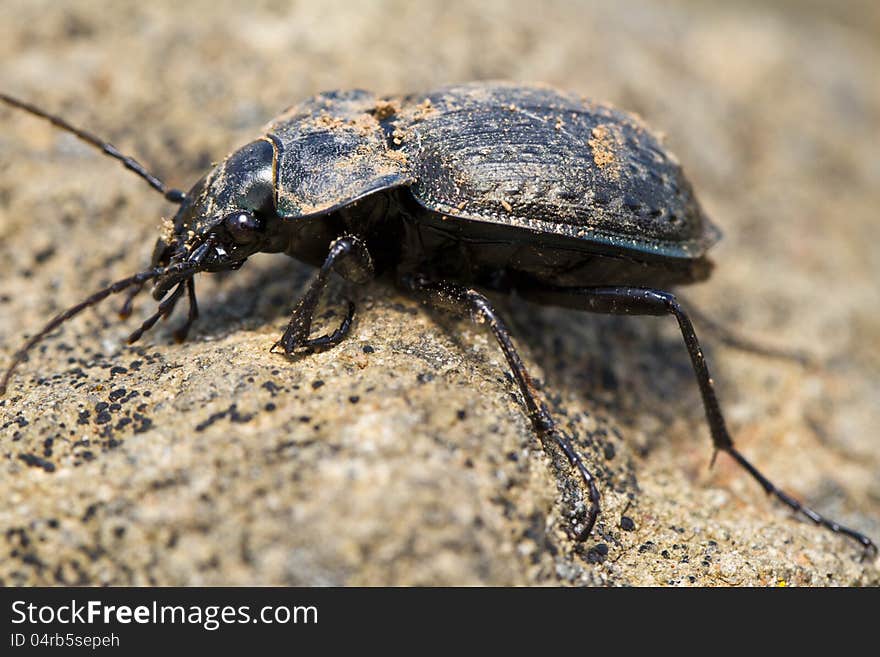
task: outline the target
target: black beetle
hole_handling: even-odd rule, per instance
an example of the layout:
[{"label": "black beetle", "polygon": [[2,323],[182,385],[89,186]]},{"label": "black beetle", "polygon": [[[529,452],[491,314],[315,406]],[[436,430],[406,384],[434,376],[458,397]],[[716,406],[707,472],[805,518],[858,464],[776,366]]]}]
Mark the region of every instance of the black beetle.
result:
[{"label": "black beetle", "polygon": [[176,337],[183,339],[196,316],[195,273],[236,269],[256,252],[282,252],[320,267],[316,277],[294,310],[289,325],[276,345],[287,354],[331,347],[346,338],[356,307],[350,302],[342,324],[332,334],[310,337],[312,318],[331,271],[359,284],[388,272],[404,291],[435,305],[471,314],[475,321],[488,324],[505,355],[539,439],[555,444],[581,476],[589,502],[574,531],[581,540],[589,534],[599,513],[599,495],[592,475],[547,409],[514,346],[507,328],[480,289],[516,293],[535,301],[601,313],[675,316],[698,382],[715,450],[727,452],[769,493],[818,524],[857,540],[867,550],[877,551],[871,539],[818,514],[777,488],[739,453],[729,436],[692,322],[674,296],[662,288],[706,279],[712,267],[705,253],[720,235],[702,211],[677,161],[640,120],[619,110],[545,87],[478,82],[400,98],[380,98],[366,91],[327,92],[290,108],[271,123],[265,135],[232,153],[184,194],[165,185],[111,145],[31,105],[0,93],[2,101],[48,120],[113,156],[180,207],[172,224],[157,242],[150,269],[112,284],[54,318],[16,353],[0,384],[0,395],[30,349],[60,324],[115,292],[130,290],[122,314],[130,313],[132,300],[149,280],[159,309],[129,338],[132,343],[161,318],[169,316],[186,293],[190,315]]}]

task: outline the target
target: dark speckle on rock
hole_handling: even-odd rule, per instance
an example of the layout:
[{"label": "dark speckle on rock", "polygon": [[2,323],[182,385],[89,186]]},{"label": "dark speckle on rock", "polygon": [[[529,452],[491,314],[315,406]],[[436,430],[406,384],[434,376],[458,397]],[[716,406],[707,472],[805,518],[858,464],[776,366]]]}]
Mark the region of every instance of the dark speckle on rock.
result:
[{"label": "dark speckle on rock", "polygon": [[230,422],[239,423],[245,423],[250,421],[254,417],[252,413],[240,413],[237,408],[237,404],[233,404],[229,409]]},{"label": "dark speckle on rock", "polygon": [[608,545],[601,543],[591,548],[587,552],[587,560],[589,563],[598,564],[604,562],[608,554]]},{"label": "dark speckle on rock", "polygon": [[214,413],[210,415],[207,419],[200,423],[195,426],[195,431],[199,432],[203,431],[209,427],[217,421],[227,416],[229,412],[227,408],[225,410]]},{"label": "dark speckle on rock", "polygon": [[41,264],[45,262],[55,254],[56,250],[54,246],[50,246],[37,252],[34,256],[34,260],[36,264]]},{"label": "dark speckle on rock", "polygon": [[17,457],[29,466],[42,468],[45,471],[50,473],[55,471],[55,464],[34,454],[26,453],[21,453]]},{"label": "dark speckle on rock", "polygon": [[133,413],[134,427],[134,433],[143,433],[150,429],[153,425],[153,422],[151,418],[145,416],[140,413]]},{"label": "dark speckle on rock", "polygon": [[96,515],[99,505],[95,503],[87,506],[87,507],[81,518],[82,522],[87,522],[93,518]]},{"label": "dark speckle on rock", "polygon": [[207,419],[195,426],[195,431],[199,432],[203,431],[219,420],[223,419],[228,417],[231,422],[236,423],[245,423],[250,421],[253,417],[253,413],[240,413],[236,404],[231,404],[228,408],[210,415]]},{"label": "dark speckle on rock", "polygon": [[613,459],[616,453],[616,450],[613,444],[606,441],[602,446],[604,458],[607,460]]}]

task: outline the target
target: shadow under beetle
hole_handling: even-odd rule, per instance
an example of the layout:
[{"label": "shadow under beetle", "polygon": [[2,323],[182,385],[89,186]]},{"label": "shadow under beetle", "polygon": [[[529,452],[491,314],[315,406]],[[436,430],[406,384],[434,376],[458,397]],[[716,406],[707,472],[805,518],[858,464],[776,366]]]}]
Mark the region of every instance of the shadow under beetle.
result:
[{"label": "shadow under beetle", "polygon": [[599,494],[593,476],[550,413],[513,344],[508,328],[481,290],[516,292],[528,300],[600,313],[631,315],[672,315],[678,323],[696,375],[715,450],[726,452],[770,493],[817,524],[855,539],[868,551],[877,551],[870,538],[820,515],[776,487],[736,450],[726,427],[702,351],[690,319],[667,287],[704,280],[712,269],[705,253],[720,236],[703,212],[677,161],[636,117],[601,104],[543,87],[478,82],[400,98],[382,98],[361,90],[324,93],[286,110],[269,125],[265,135],[233,152],[185,193],[170,188],[107,142],[29,104],[0,93],[0,101],[50,121],[115,158],[180,207],[171,226],[156,244],[150,269],[113,283],[52,319],[17,352],[0,383],[0,395],[30,349],[65,321],[116,292],[129,291],[121,313],[128,316],[135,296],[150,281],[159,307],[128,340],[135,342],[186,295],[190,312],[175,337],[183,340],[198,314],[193,276],[199,272],[238,269],[252,254],[283,252],[320,268],[276,345],[287,355],[332,347],[347,337],[356,308],[351,301],[341,325],[330,334],[312,337],[310,325],[331,272],[358,284],[388,273],[405,292],[438,307],[465,312],[491,329],[510,367],[534,429],[543,444],[558,446],[583,483],[584,511],[576,515],[571,529],[579,540],[589,536],[599,512]]}]

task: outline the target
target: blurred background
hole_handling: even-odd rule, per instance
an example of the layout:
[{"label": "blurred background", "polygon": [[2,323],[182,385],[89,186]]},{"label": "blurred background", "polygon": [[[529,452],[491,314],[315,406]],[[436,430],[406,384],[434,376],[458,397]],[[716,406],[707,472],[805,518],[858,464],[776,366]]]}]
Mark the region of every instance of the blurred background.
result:
[{"label": "blurred background", "polygon": [[[545,82],[638,112],[678,156],[707,212],[724,232],[712,280],[683,293],[705,313],[769,344],[805,349],[824,364],[812,369],[708,346],[728,419],[743,449],[773,477],[827,512],[880,539],[880,454],[876,440],[880,391],[880,147],[880,4],[870,0],[745,2],[403,1],[113,2],[6,0],[0,6],[0,84],[3,90],[54,111],[134,154],[171,185],[186,188],[223,155],[251,138],[281,109],[322,90],[359,87],[385,94],[421,91],[452,82],[491,79]],[[42,536],[44,547],[6,546],[19,557],[30,552],[43,567],[11,558],[0,569],[4,583],[635,583],[666,584],[879,583],[875,565],[859,564],[851,544],[793,520],[730,463],[706,470],[710,449],[696,391],[674,326],[509,306],[519,339],[576,433],[606,435],[620,455],[603,480],[608,515],[595,540],[611,546],[610,559],[571,545],[557,530],[529,531],[535,519],[485,500],[473,514],[484,524],[470,526],[465,509],[433,510],[463,533],[432,535],[419,495],[379,477],[357,503],[340,496],[318,500],[313,515],[294,475],[228,437],[230,430],[259,432],[262,441],[297,435],[299,416],[330,417],[314,434],[317,441],[345,435],[339,414],[352,414],[347,373],[332,355],[309,364],[282,364],[286,380],[326,380],[325,398],[304,400],[252,425],[192,432],[206,413],[252,391],[240,377],[222,388],[223,367],[240,368],[270,356],[264,353],[309,271],[303,266],[271,259],[229,287],[210,282],[203,289],[207,318],[194,345],[175,346],[161,330],[149,342],[161,356],[150,373],[101,383],[100,367],[88,369],[88,386],[38,377],[72,368],[70,350],[96,361],[120,352],[124,330],[97,313],[66,329],[67,351],[52,344],[19,373],[17,397],[0,402],[0,445],[7,460],[0,524]],[[101,282],[143,268],[167,204],[115,164],[35,120],[0,107],[0,355],[11,355],[21,336]],[[495,431],[519,450],[533,441],[501,376],[493,344],[466,323],[429,317],[411,330],[459,334],[470,361],[462,359],[461,344],[437,337],[438,359],[481,381],[491,406],[475,408],[474,425],[453,428],[379,398],[370,410],[400,437],[424,436],[425,452],[382,452],[363,461],[367,470],[429,459],[431,440],[462,440],[455,454],[475,448],[493,416],[509,417]],[[142,385],[145,377],[156,384],[143,436],[122,427],[115,452],[87,412],[103,399],[99,386]],[[357,339],[385,343],[386,367],[408,373],[409,356],[428,338],[400,333],[395,294],[372,287]],[[492,467],[467,476],[487,478],[471,487],[489,500],[507,485],[521,507],[537,485],[535,507],[554,514],[553,486],[535,449],[532,466],[503,464],[516,484],[500,484]],[[429,394],[404,375],[384,389],[419,406],[465,394],[464,385],[447,372]],[[239,486],[235,458],[279,489],[274,500]],[[368,528],[342,538],[333,529],[333,515],[352,503]],[[454,473],[462,459],[426,465],[425,479],[465,488]],[[713,560],[660,557],[674,544],[704,556],[711,541],[723,545]],[[638,533],[620,533],[612,514],[636,504]],[[22,464],[19,453],[38,453],[58,464],[54,474]],[[155,485],[163,471],[179,473],[166,498]],[[172,402],[208,385],[220,385],[215,394]],[[84,545],[116,557],[75,558]],[[412,522],[367,517],[378,507]],[[446,495],[443,488],[424,493],[427,506]],[[169,556],[163,547],[172,539],[185,545]],[[704,527],[684,538],[675,527]]]}]

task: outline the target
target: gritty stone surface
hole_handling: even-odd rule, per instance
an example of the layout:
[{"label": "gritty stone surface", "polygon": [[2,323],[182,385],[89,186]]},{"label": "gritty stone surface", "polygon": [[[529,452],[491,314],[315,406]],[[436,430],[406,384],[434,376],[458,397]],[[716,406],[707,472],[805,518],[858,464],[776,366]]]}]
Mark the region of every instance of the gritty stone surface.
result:
[{"label": "gritty stone surface", "polygon": [[[852,542],[794,518],[722,454],[712,471],[707,427],[683,347],[672,320],[597,317],[498,298],[529,367],[543,380],[548,400],[599,479],[603,509],[594,533],[583,545],[570,540],[553,470],[533,435],[498,349],[482,326],[424,309],[382,284],[332,287],[316,332],[336,326],[346,296],[358,301],[359,315],[350,338],[334,350],[290,361],[268,353],[311,270],[288,258],[261,255],[236,274],[199,278],[202,317],[187,344],[173,344],[174,318],[129,348],[124,336],[154,309],[146,294],[128,323],[116,321],[117,299],[82,315],[46,342],[19,371],[0,407],[0,583],[5,584],[349,584],[878,585],[878,568]],[[736,442],[773,479],[821,511],[880,538],[880,454],[878,450],[880,223],[880,161],[874,138],[880,128],[880,14],[873,3],[743,3],[551,3],[537,15],[527,2],[222,3],[58,3],[8,0],[0,26],[0,76],[4,90],[31,100],[107,137],[176,186],[187,187],[208,167],[292,103],[324,89],[360,87],[391,94],[473,79],[541,80],[637,112],[668,137],[708,212],[725,232],[711,280],[683,294],[706,313],[768,343],[806,349],[822,364],[808,367],[731,350],[705,334],[706,350]],[[115,163],[32,118],[0,108],[0,356],[4,360],[49,317],[99,286],[143,268],[169,205]]]}]

